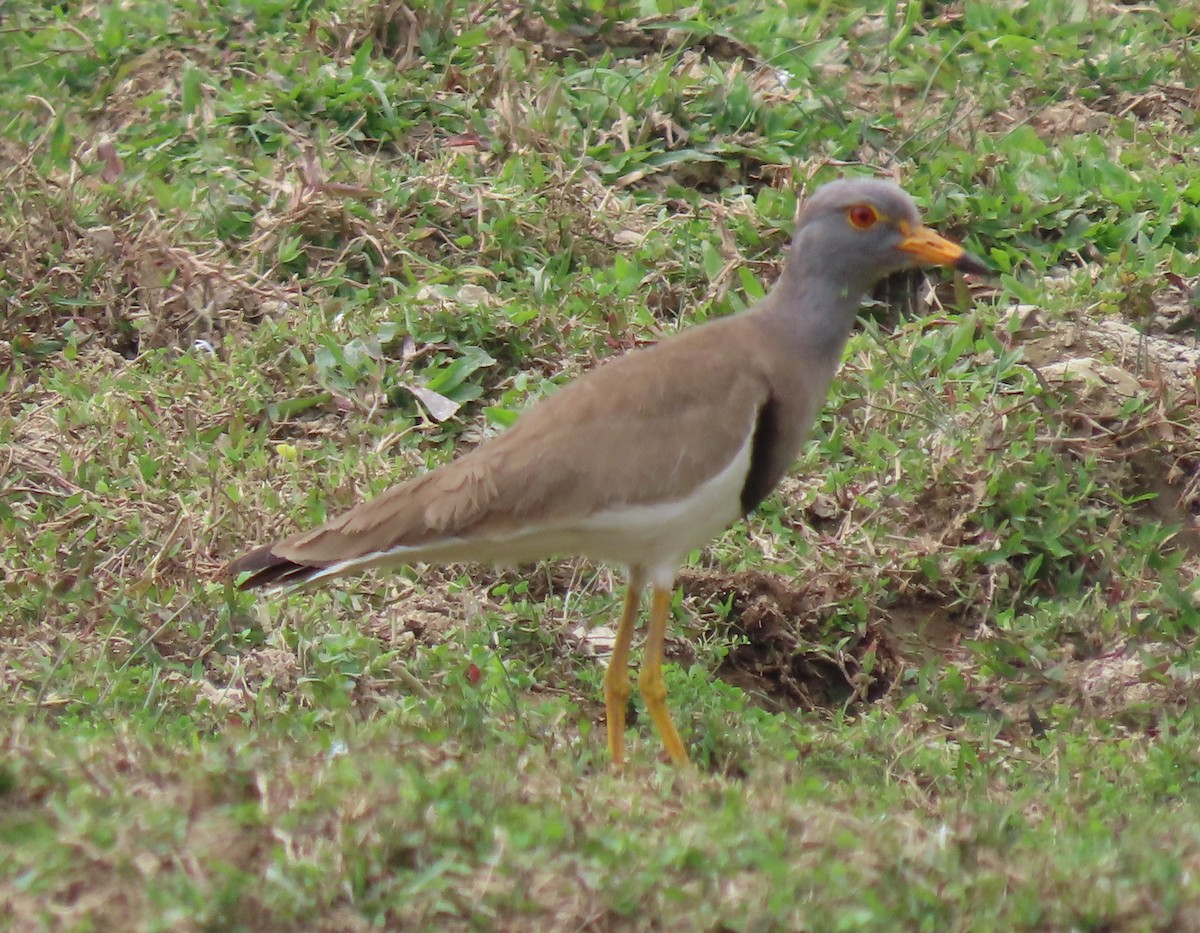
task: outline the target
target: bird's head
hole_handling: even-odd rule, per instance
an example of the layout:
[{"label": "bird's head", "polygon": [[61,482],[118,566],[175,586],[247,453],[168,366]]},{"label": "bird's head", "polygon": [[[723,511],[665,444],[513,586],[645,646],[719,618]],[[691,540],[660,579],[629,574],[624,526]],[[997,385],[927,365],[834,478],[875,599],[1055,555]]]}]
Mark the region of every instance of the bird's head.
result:
[{"label": "bird's head", "polygon": [[892,183],[876,179],[843,179],[820,187],[805,203],[798,224],[790,264],[837,286],[863,294],[888,275],[921,265],[942,265],[981,275],[989,273],[987,265],[958,245],[923,225],[916,205],[904,191]]}]

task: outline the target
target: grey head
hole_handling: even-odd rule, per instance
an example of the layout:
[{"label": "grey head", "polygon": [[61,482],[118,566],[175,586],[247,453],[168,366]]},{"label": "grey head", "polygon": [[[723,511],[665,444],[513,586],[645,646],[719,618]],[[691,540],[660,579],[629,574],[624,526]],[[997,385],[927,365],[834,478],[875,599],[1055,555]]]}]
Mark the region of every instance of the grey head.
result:
[{"label": "grey head", "polygon": [[855,301],[891,273],[925,264],[950,266],[976,274],[988,273],[985,263],[923,225],[916,204],[900,187],[883,179],[843,179],[822,186],[806,201],[800,216],[785,274],[803,291],[818,290]]}]

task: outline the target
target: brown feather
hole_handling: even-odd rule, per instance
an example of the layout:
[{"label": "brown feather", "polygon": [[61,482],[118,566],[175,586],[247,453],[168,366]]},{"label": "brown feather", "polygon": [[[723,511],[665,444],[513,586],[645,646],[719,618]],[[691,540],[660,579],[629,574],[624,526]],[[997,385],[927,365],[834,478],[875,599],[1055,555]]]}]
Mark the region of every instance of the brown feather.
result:
[{"label": "brown feather", "polygon": [[220,573],[221,577],[235,578],[243,573],[252,573],[250,577],[239,583],[238,588],[244,590],[273,585],[281,585],[301,582],[321,570],[323,565],[299,564],[276,555],[273,544],[259,547],[229,563]]},{"label": "brown feather", "polygon": [[[656,346],[630,353],[599,366],[528,410],[511,429],[445,466],[402,483],[317,528],[254,551],[230,565],[230,573],[253,571],[249,586],[296,580],[298,567],[322,568],[400,547],[421,548],[448,539],[498,539],[533,524],[583,519],[601,510],[678,500],[723,469],[743,445],[774,385],[792,390],[776,402],[780,423],[801,429],[772,431],[770,442],[791,447],[790,451],[756,450],[756,496],[764,495],[779,479],[778,464],[790,462],[808,425],[791,425],[797,404],[816,411],[805,390],[818,389],[817,405],[827,386],[801,386],[814,370],[793,360],[784,372],[773,371],[770,362],[776,358],[753,313],[703,324]],[[498,559],[481,544],[478,560]],[[728,354],[730,345],[742,346],[744,354]]]}]

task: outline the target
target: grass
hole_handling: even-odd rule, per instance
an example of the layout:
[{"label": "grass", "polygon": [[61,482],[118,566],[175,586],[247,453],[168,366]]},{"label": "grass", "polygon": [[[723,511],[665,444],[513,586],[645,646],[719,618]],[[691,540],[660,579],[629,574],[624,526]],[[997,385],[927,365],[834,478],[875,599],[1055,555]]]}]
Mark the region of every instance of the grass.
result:
[{"label": "grass", "polygon": [[[539,4],[183,3],[15,5],[0,29],[0,606],[0,925],[16,930],[1174,930],[1200,927],[1200,803],[1196,716],[1200,469],[1196,352],[1200,214],[1195,111],[1200,21],[1187,5],[1112,6],[1041,0],[1020,4]],[[570,560],[522,570],[431,568],[368,577],[310,594],[263,598],[232,592],[211,575],[245,547],[318,520],[508,425],[522,407],[606,356],[753,303],[775,276],[802,193],[830,177],[875,172],[900,178],[938,229],[964,240],[999,270],[994,283],[891,289],[925,313],[903,321],[885,313],[857,334],[813,440],[775,497],[691,562],[676,600],[667,674],[672,706],[698,767],[682,774],[664,765],[647,716],[634,717],[628,769],[607,768],[600,697],[605,634],[620,606],[609,571]],[[1133,335],[1125,350],[1100,339],[1115,326]]]}]

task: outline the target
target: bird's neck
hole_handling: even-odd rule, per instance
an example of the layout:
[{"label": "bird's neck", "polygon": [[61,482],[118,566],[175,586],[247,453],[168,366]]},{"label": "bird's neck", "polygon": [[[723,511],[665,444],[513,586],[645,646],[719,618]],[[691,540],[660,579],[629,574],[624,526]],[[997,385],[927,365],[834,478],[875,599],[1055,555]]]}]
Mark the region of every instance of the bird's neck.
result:
[{"label": "bird's neck", "polygon": [[764,323],[779,339],[797,343],[814,358],[839,361],[866,292],[861,285],[852,285],[828,274],[828,270],[807,269],[801,256],[793,255],[761,308]]}]

